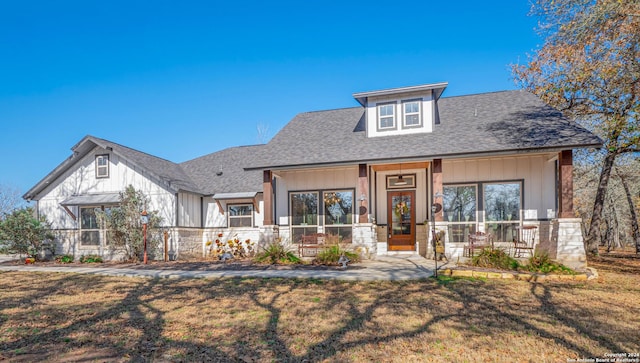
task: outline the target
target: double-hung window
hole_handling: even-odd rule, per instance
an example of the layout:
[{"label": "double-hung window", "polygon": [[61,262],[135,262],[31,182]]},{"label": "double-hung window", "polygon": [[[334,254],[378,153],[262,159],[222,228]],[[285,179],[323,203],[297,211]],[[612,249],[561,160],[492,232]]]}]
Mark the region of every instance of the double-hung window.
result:
[{"label": "double-hung window", "polygon": [[99,178],[108,178],[109,176],[109,156],[108,154],[106,155],[97,155],[95,159],[95,163],[96,177]]},{"label": "double-hung window", "polygon": [[96,211],[99,207],[81,207],[80,210],[80,217],[81,221],[80,226],[80,241],[82,246],[100,246],[101,232],[100,225],[99,227]]},{"label": "double-hung window", "polygon": [[395,119],[395,103],[387,103],[383,104],[379,104],[377,107],[378,111],[378,128],[381,130],[394,129],[396,128]]},{"label": "double-hung window", "polygon": [[402,106],[403,104],[403,127],[417,127],[421,125],[421,119],[420,100],[409,100],[407,101],[403,101]]},{"label": "double-hung window", "polygon": [[253,205],[249,204],[239,204],[235,205],[231,204],[233,205],[228,205],[228,223],[229,227],[253,227]]},{"label": "double-hung window", "polygon": [[111,237],[111,231],[107,230],[104,224],[104,221],[99,218],[99,213],[109,216],[119,208],[115,206],[93,206],[89,207],[80,207],[80,246],[91,247],[107,246]]}]

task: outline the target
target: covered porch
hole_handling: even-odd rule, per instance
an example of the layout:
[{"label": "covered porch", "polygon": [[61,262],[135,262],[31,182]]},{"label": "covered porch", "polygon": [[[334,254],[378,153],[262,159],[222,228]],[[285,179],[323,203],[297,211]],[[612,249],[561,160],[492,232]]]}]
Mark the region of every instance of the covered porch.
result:
[{"label": "covered porch", "polygon": [[412,253],[427,257],[433,257],[431,244],[432,230],[444,232],[445,254],[449,259],[464,258],[470,235],[481,232],[491,235],[496,247],[511,249],[523,226],[536,226],[535,249],[546,251],[553,258],[563,261],[584,262],[580,221],[573,216],[572,155],[571,149],[533,155],[481,157],[461,159],[403,160],[325,168],[279,171],[265,170],[263,183],[265,226],[277,226],[280,235],[294,244],[301,242],[303,236],[315,233],[321,233],[361,251],[368,257],[397,253]]}]

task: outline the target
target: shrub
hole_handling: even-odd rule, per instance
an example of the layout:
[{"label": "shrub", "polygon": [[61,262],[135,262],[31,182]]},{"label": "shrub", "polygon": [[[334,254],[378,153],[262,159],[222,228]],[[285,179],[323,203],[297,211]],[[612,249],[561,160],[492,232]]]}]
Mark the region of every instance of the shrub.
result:
[{"label": "shrub", "polygon": [[[119,206],[102,211],[97,211],[98,222],[108,230],[109,247],[112,251],[124,253],[124,259],[130,261],[139,261],[143,259],[144,251],[144,230],[141,218],[141,211],[145,210],[150,203],[150,198],[140,190],[135,189],[131,184],[123,191],[119,193]],[[159,251],[159,247],[162,240],[162,232],[160,228],[162,220],[158,211],[147,211],[148,220],[147,227],[147,249],[148,255],[152,257]]]},{"label": "shrub", "polygon": [[540,253],[536,252],[534,255],[529,258],[527,265],[522,268],[531,272],[550,273],[575,274],[575,271],[563,265],[552,260],[547,253]]},{"label": "shrub", "polygon": [[44,216],[36,217],[33,209],[27,206],[26,208],[18,209],[0,219],[0,238],[4,253],[16,253],[30,257],[37,258],[41,252],[49,253],[53,253],[53,241],[55,237],[53,234],[49,223]]},{"label": "shrub", "polygon": [[294,264],[302,262],[294,253],[290,251],[279,241],[273,241],[265,246],[263,250],[255,256],[255,261],[259,263],[284,264]]},{"label": "shrub", "polygon": [[64,264],[71,263],[74,261],[74,256],[69,254],[64,254],[66,255],[59,255],[55,257],[55,259],[56,263],[60,263]]},{"label": "shrub", "polygon": [[103,261],[102,257],[97,255],[82,255],[80,259],[80,263],[102,263]]},{"label": "shrub", "polygon": [[315,259],[315,262],[326,265],[337,265],[342,254],[352,262],[356,262],[360,261],[360,255],[354,252],[349,251],[340,247],[340,245],[336,244],[328,248],[319,251]]},{"label": "shrub", "polygon": [[477,255],[472,258],[471,264],[474,266],[510,270],[517,270],[520,266],[517,260],[511,257],[505,252],[503,250],[495,249],[491,249],[485,248]]}]

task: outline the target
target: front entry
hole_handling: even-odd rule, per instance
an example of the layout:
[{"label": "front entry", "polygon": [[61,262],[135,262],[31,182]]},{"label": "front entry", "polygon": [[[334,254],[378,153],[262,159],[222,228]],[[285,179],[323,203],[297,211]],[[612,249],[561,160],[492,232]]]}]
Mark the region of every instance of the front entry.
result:
[{"label": "front entry", "polygon": [[388,204],[388,225],[389,227],[388,250],[393,251],[415,251],[415,191],[390,191],[388,194],[387,206]]}]

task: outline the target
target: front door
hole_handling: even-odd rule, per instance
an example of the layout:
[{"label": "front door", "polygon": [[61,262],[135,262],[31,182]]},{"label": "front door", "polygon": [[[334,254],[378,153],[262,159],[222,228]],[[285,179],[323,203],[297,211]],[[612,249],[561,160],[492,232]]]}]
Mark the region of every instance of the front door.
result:
[{"label": "front door", "polygon": [[389,229],[388,250],[395,251],[415,251],[415,191],[390,191],[388,194],[388,223]]}]

